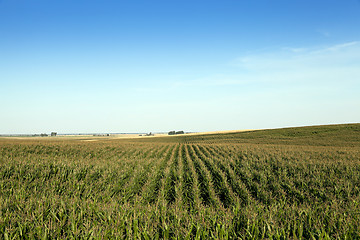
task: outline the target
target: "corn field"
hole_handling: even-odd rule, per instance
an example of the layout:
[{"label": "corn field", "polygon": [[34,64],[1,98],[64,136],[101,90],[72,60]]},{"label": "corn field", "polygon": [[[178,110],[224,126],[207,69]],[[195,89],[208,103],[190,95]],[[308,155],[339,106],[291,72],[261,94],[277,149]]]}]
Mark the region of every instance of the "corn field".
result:
[{"label": "corn field", "polygon": [[0,239],[221,239],[360,239],[360,124],[326,126],[259,131],[240,133],[113,140],[109,139],[90,141],[53,139],[49,140],[19,140],[8,138],[0,138]]}]

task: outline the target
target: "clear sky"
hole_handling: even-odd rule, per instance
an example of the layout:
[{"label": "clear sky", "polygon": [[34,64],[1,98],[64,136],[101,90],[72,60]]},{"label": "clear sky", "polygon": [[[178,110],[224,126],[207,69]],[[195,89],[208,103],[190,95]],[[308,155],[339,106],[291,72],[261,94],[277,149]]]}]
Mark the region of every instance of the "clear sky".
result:
[{"label": "clear sky", "polygon": [[151,132],[176,130],[193,131],[204,131],[269,128],[337,123],[360,122],[360,0],[354,0],[215,0],[168,0],[164,1],[114,0],[0,0],[0,134],[51,132],[66,133],[107,132]]}]

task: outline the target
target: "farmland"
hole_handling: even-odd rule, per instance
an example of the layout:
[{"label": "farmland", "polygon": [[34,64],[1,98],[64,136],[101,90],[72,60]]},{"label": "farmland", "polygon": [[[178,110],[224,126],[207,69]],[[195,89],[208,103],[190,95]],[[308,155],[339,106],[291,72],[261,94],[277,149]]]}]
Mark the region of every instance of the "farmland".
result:
[{"label": "farmland", "polygon": [[289,239],[360,239],[360,124],[346,124],[232,133],[132,139],[107,139],[95,141],[66,140],[54,138],[38,139],[24,139],[0,138],[0,239],[52,239],[56,238],[97,239],[115,238],[126,239]]}]

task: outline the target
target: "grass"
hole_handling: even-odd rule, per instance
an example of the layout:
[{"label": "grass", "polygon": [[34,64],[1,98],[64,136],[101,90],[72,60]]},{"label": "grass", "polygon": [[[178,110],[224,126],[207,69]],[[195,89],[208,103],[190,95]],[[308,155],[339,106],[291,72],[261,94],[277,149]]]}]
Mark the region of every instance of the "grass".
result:
[{"label": "grass", "polygon": [[43,140],[0,138],[0,239],[155,239],[360,239],[360,124],[346,124],[256,131],[250,132],[143,139],[125,139],[90,142],[71,140]]}]

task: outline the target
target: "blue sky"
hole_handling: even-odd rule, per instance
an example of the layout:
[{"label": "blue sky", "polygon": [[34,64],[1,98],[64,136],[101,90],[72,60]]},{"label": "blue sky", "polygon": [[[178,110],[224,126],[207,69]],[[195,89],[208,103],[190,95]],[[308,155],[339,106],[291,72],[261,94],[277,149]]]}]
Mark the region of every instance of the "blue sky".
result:
[{"label": "blue sky", "polygon": [[172,1],[52,0],[0,0],[0,134],[35,133],[55,131],[62,133],[111,132],[152,132],[173,130],[202,131],[269,128],[337,123],[360,122],[360,1],[355,0],[335,1],[331,0],[257,1],[244,0],[204,1]]}]

